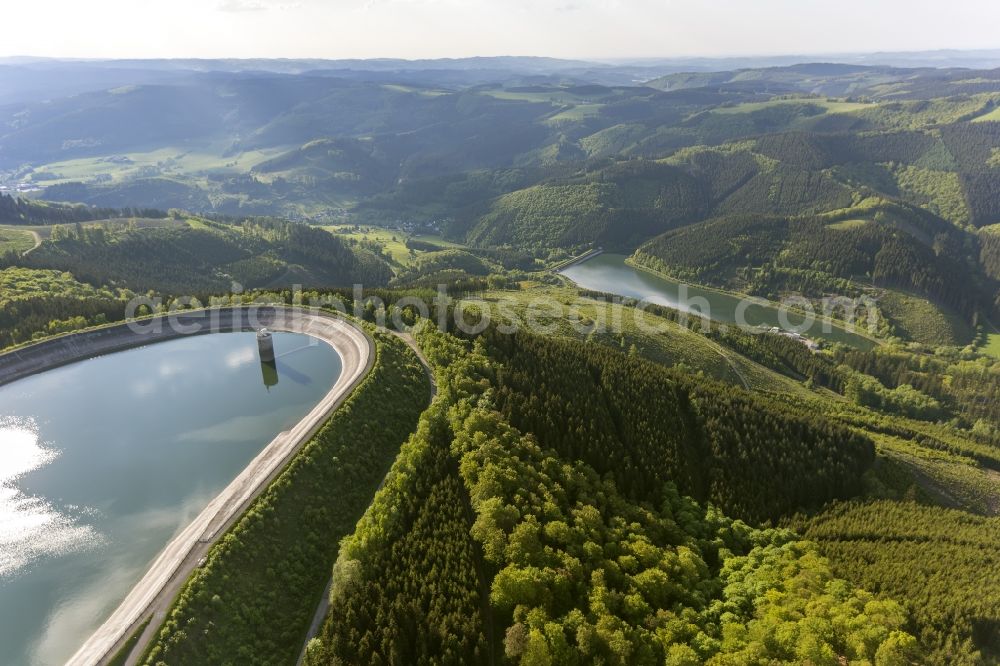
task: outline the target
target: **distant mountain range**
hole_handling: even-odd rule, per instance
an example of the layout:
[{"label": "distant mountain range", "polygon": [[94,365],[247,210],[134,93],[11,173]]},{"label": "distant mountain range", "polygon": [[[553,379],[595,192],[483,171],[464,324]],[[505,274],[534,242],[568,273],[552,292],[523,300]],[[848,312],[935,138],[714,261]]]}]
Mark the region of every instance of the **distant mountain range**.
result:
[{"label": "distant mountain range", "polygon": [[308,74],[370,80],[376,79],[415,82],[432,78],[439,83],[470,85],[507,80],[513,76],[576,80],[611,85],[631,85],[682,72],[716,72],[756,68],[781,67],[812,62],[822,62],[871,66],[990,69],[1000,66],[1000,49],[990,50],[942,50],[938,51],[758,56],[715,58],[691,57],[593,61],[519,56],[413,60],[393,59],[136,59],[119,60],[12,57],[0,58],[0,104],[35,101],[128,84],[150,84],[176,81],[197,73],[251,74],[264,72],[292,75]]}]

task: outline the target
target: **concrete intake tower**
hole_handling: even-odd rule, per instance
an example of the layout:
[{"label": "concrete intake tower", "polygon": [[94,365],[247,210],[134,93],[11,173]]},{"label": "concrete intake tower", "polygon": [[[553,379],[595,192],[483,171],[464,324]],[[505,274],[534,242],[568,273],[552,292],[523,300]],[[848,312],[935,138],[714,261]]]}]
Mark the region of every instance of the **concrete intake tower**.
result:
[{"label": "concrete intake tower", "polygon": [[258,344],[259,353],[261,361],[270,363],[275,361],[275,355],[273,341],[273,337],[270,331],[265,328],[258,330],[256,335]]}]

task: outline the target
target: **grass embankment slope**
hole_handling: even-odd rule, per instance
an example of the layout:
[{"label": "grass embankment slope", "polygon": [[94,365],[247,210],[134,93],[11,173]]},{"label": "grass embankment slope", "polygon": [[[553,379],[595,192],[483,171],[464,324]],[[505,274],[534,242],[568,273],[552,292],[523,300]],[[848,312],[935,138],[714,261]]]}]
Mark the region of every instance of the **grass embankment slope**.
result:
[{"label": "grass embankment slope", "polygon": [[387,334],[375,333],[377,357],[370,374],[239,521],[210,551],[205,565],[195,572],[184,588],[145,658],[144,664],[223,663],[294,663],[337,554],[339,540],[353,529],[402,444],[415,427],[429,396],[429,381],[415,354],[400,340]]},{"label": "grass embankment slope", "polygon": [[148,618],[137,627],[118,651],[105,666],[125,666],[132,652],[151,621],[153,618]]}]

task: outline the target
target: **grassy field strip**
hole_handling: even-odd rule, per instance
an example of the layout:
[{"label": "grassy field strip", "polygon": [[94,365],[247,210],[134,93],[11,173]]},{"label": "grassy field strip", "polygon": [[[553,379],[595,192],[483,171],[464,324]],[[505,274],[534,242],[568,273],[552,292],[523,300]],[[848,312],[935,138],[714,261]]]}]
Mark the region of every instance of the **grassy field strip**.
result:
[{"label": "grassy field strip", "polygon": [[978,348],[980,351],[992,357],[1000,359],[1000,333],[989,333],[986,337],[986,344]]},{"label": "grassy field strip", "polygon": [[972,122],[1000,122],[1000,107],[997,107],[992,110],[984,114],[973,119]]},{"label": "grassy field strip", "polygon": [[31,250],[42,242],[38,232],[31,230],[27,230],[4,226],[0,228],[0,255],[10,252],[21,254]]},{"label": "grassy field strip", "polygon": [[872,104],[838,101],[832,101],[816,98],[795,98],[791,99],[781,99],[762,102],[755,102],[740,104],[729,107],[720,107],[712,110],[712,113],[725,114],[731,114],[748,113],[778,106],[790,104],[810,104],[822,107],[829,113],[847,113],[874,108],[878,105]]},{"label": "grassy field strip", "polygon": [[368,241],[377,243],[383,247],[395,263],[405,266],[409,265],[414,258],[405,244],[407,237],[404,232],[372,227],[363,227],[358,230],[354,225],[330,225],[322,228],[344,239],[361,242]]},{"label": "grassy field strip", "polygon": [[848,219],[828,224],[827,227],[831,229],[846,230],[857,228],[863,226],[869,222],[869,220],[858,218],[853,219]]},{"label": "grassy field strip", "polygon": [[382,246],[393,262],[404,267],[411,266],[416,258],[425,252],[420,250],[411,251],[406,245],[407,240],[411,240],[429,243],[439,246],[443,249],[459,249],[467,247],[461,244],[445,240],[439,236],[426,234],[410,235],[402,231],[376,227],[358,227],[354,225],[327,225],[322,228],[337,236],[348,240],[360,242],[366,241],[376,243]]},{"label": "grassy field strip", "polygon": [[46,186],[69,182],[87,181],[99,177],[110,177],[114,183],[137,177],[160,176],[183,176],[185,180],[201,180],[201,175],[209,171],[223,172],[236,174],[248,171],[258,164],[285,151],[287,147],[278,147],[244,152],[234,156],[223,155],[227,146],[205,146],[194,150],[178,147],[166,147],[146,152],[134,152],[76,159],[49,163],[36,169],[34,180]]}]

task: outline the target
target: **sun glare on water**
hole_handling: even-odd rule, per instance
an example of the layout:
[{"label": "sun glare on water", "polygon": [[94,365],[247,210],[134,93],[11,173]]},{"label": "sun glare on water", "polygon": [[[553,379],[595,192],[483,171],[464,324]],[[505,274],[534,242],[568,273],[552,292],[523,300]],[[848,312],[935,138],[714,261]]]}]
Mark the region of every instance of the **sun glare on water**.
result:
[{"label": "sun glare on water", "polygon": [[98,544],[101,538],[91,527],[78,524],[74,518],[60,512],[44,499],[26,495],[15,484],[20,477],[49,463],[57,457],[57,453],[40,443],[37,429],[29,422],[0,419],[0,581],[15,574],[40,558],[81,550]]}]

